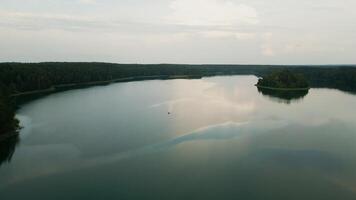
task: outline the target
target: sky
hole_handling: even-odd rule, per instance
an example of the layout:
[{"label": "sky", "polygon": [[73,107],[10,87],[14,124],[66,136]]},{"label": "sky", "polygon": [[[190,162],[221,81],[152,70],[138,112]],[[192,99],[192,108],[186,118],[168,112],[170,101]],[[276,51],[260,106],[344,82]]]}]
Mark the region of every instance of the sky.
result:
[{"label": "sky", "polygon": [[55,61],[90,61],[124,63],[170,63],[203,64],[356,64],[356,0],[169,0],[0,0],[0,62],[32,62]]}]

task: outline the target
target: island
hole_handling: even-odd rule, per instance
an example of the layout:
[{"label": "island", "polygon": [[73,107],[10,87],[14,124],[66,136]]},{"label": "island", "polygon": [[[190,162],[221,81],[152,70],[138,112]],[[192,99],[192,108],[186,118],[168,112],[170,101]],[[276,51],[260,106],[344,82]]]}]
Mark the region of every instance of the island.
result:
[{"label": "island", "polygon": [[289,70],[285,69],[286,70],[281,70],[275,71],[261,78],[259,78],[258,82],[256,85],[258,88],[276,90],[309,90],[309,85],[306,79],[303,74],[293,72]]}]

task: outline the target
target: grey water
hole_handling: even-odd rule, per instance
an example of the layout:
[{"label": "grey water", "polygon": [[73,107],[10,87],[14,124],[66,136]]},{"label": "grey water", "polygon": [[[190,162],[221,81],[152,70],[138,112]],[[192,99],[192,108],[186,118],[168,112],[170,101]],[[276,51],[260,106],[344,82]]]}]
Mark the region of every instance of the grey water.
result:
[{"label": "grey water", "polygon": [[256,76],[223,76],[191,80],[157,80],[121,83],[66,91],[46,96],[23,105],[16,113],[23,127],[18,138],[0,144],[0,200],[35,199],[215,199],[344,199],[356,199],[356,115],[354,109],[356,102],[356,96],[336,90],[328,89],[312,89],[305,93],[289,95],[259,91],[254,85],[257,81]]}]

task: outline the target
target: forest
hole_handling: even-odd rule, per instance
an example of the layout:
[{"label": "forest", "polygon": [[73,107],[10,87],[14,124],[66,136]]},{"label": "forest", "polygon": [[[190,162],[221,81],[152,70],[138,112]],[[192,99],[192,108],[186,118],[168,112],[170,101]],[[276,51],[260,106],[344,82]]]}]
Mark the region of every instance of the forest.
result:
[{"label": "forest", "polygon": [[275,71],[263,77],[258,80],[257,87],[263,87],[279,89],[306,89],[310,88],[308,82],[303,74],[299,73],[294,73],[289,70],[284,69],[286,70],[281,70]]},{"label": "forest", "polygon": [[10,94],[8,90],[4,85],[0,83],[0,137],[1,135],[1,133],[5,133],[9,131],[11,131],[17,128],[18,124],[18,123],[17,119],[14,118],[15,114],[15,106],[13,102],[13,101],[10,100],[9,94]]},{"label": "forest", "polygon": [[310,87],[318,87],[333,88],[353,93],[356,92],[356,66],[283,66],[261,65],[185,65],[163,64],[150,65],[132,64],[96,63],[77,63],[55,62],[49,62],[45,63],[0,63],[0,134],[10,132],[17,128],[17,121],[14,116],[16,104],[12,96],[39,90],[47,90],[63,86],[71,86],[79,84],[92,83],[97,83],[119,79],[132,78],[126,80],[134,80],[156,78],[162,79],[179,77],[194,78],[206,76],[225,75],[255,75],[259,77],[266,75],[273,71],[283,69],[287,69],[293,72],[303,74],[309,84]]}]

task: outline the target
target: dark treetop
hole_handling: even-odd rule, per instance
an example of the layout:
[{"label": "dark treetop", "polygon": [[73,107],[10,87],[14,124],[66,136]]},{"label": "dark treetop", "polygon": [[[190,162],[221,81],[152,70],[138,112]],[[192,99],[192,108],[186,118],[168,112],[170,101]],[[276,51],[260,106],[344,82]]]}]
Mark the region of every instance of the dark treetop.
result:
[{"label": "dark treetop", "polygon": [[304,75],[300,73],[293,72],[289,70],[279,70],[271,73],[267,75],[262,78],[260,78],[257,84],[258,87],[264,87],[274,89],[308,89],[309,85]]}]

